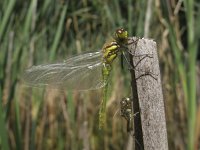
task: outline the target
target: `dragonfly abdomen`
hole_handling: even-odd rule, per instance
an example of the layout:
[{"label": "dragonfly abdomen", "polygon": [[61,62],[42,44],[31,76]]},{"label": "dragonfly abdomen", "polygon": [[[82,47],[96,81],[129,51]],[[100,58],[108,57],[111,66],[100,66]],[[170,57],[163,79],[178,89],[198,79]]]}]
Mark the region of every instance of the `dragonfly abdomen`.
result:
[{"label": "dragonfly abdomen", "polygon": [[109,44],[105,45],[103,48],[103,66],[102,71],[103,81],[105,84],[105,86],[103,90],[103,98],[102,100],[100,109],[99,114],[99,128],[101,129],[104,125],[106,118],[106,110],[107,94],[108,88],[107,81],[111,70],[111,66],[113,61],[117,56],[119,51],[120,45],[115,41],[114,41]]}]

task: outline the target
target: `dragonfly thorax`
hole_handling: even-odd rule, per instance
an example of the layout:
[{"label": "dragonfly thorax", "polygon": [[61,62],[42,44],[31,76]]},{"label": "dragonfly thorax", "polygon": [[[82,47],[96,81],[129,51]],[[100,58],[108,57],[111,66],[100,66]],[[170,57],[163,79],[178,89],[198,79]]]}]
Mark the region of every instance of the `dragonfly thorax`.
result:
[{"label": "dragonfly thorax", "polygon": [[120,29],[117,29],[114,35],[114,40],[111,42],[106,44],[103,48],[103,59],[104,63],[109,64],[111,65],[113,61],[117,56],[119,52],[120,52],[122,48],[123,49],[128,42],[128,32],[122,28],[118,28]]},{"label": "dragonfly thorax", "polygon": [[123,98],[120,103],[121,107],[121,116],[123,116],[126,120],[130,120],[132,116],[132,103],[130,98]]},{"label": "dragonfly thorax", "polygon": [[116,57],[117,57],[118,53],[120,50],[120,46],[117,42],[113,41],[115,42],[111,42],[110,44],[106,44],[103,48],[103,58],[105,63],[107,64],[111,64]]}]

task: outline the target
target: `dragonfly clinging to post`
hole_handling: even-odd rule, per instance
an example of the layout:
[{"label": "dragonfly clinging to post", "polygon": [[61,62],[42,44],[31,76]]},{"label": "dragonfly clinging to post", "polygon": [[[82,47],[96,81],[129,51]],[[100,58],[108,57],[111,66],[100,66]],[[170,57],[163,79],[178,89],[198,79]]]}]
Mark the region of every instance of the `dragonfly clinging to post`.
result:
[{"label": "dragonfly clinging to post", "polygon": [[[138,112],[134,114],[133,111],[133,99],[132,99],[128,97],[125,97],[121,99],[120,104],[120,112],[122,117],[125,118],[126,122],[127,120],[127,131],[133,138],[134,136],[134,125],[133,127],[134,120],[133,120],[136,115],[140,113]],[[137,143],[141,150],[142,149],[143,149],[141,145],[137,139],[135,138],[136,143]]]},{"label": "dragonfly clinging to post", "polygon": [[29,67],[25,72],[24,77],[25,82],[29,85],[38,87],[47,85],[54,88],[64,88],[70,90],[92,90],[96,89],[103,88],[103,93],[102,100],[99,112],[99,128],[102,128],[105,122],[105,117],[106,117],[105,113],[107,97],[108,85],[108,80],[111,70],[113,62],[119,54],[123,54],[129,51],[127,47],[128,43],[128,32],[122,28],[116,30],[113,40],[103,46],[102,50],[96,52],[81,54],[74,57],[68,59],[60,63],[51,64],[47,64]]},{"label": "dragonfly clinging to post", "polygon": [[122,100],[120,102],[120,107],[121,111],[120,109],[121,116],[125,118],[127,122],[127,132],[129,132],[133,130],[133,111],[132,107],[133,108],[132,104],[132,100],[131,99],[127,97],[128,98],[122,98]]}]

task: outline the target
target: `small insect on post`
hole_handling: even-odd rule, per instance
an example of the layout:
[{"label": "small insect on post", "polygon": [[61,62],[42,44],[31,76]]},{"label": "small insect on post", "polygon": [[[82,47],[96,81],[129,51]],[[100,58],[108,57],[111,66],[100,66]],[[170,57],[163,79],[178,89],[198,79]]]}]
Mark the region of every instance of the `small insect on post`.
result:
[{"label": "small insect on post", "polygon": [[[140,149],[141,144],[144,150],[149,150],[160,149],[164,150],[168,150],[168,146],[165,114],[163,96],[162,91],[160,74],[158,58],[157,53],[156,43],[152,40],[142,38],[135,43],[129,45],[129,49],[133,55],[130,55],[131,58],[131,62],[134,67],[131,71],[132,81],[133,103],[134,113],[140,112],[134,118],[134,131],[135,139],[137,139],[140,144],[140,146],[137,144],[135,145],[136,149]],[[135,41],[136,37],[132,37],[132,40]]]},{"label": "small insect on post", "polygon": [[132,103],[132,99],[127,97],[126,98],[122,98],[122,100],[120,102],[120,107],[121,111],[120,109],[121,116],[125,118],[127,121],[127,132],[129,132],[133,130],[133,122],[132,124],[133,118],[133,114]]}]

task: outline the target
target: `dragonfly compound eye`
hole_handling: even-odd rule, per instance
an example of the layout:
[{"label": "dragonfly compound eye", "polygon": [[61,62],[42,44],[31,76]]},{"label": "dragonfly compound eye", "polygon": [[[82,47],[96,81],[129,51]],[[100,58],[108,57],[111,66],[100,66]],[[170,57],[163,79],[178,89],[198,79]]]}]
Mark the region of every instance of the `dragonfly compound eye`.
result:
[{"label": "dragonfly compound eye", "polygon": [[122,28],[120,28],[116,30],[115,34],[115,38],[118,39],[124,39],[128,38],[128,32]]}]

